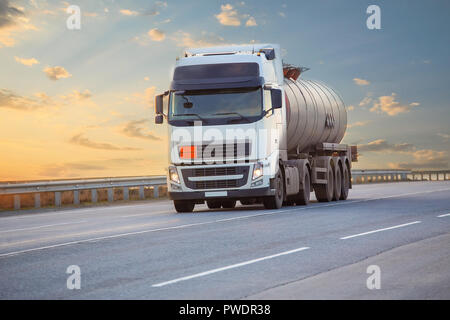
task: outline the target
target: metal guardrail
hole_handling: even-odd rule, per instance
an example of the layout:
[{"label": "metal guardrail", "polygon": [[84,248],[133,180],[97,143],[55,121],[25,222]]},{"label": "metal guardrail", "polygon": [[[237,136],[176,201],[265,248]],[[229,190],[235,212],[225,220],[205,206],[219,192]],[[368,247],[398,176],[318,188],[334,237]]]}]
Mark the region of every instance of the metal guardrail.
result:
[{"label": "metal guardrail", "polygon": [[0,195],[14,195],[14,209],[17,210],[21,208],[21,194],[34,194],[34,207],[37,208],[41,207],[41,193],[50,192],[54,192],[54,202],[55,206],[62,206],[61,193],[65,191],[73,191],[73,203],[77,205],[80,204],[80,190],[91,190],[91,202],[98,202],[98,189],[107,189],[107,194],[108,202],[114,201],[114,189],[123,189],[123,200],[129,200],[129,188],[139,188],[139,199],[144,199],[145,195],[144,191],[147,186],[153,188],[153,198],[159,198],[159,186],[166,185],[166,176],[145,176],[141,177],[99,178],[76,180],[64,180],[42,181],[20,183],[4,183],[0,184]]},{"label": "metal guardrail", "polygon": [[449,180],[447,176],[450,176],[450,170],[421,171],[401,170],[352,170],[352,183],[355,184],[367,183],[384,182],[409,181],[432,181],[434,176],[436,181],[439,181],[441,176],[443,180]]},{"label": "metal guardrail", "polygon": [[[80,192],[83,190],[90,190],[90,202],[98,202],[98,190],[103,189],[107,189],[107,198],[108,202],[114,201],[114,189],[122,189],[123,194],[122,200],[130,200],[130,188],[139,189],[139,199],[145,199],[145,188],[151,188],[153,191],[153,198],[159,198],[159,188],[166,185],[166,176],[144,176],[139,177],[100,178],[72,180],[55,180],[45,181],[0,183],[0,196],[12,195],[14,199],[14,209],[18,211],[21,207],[21,195],[30,194],[34,194],[34,208],[41,208],[41,193],[54,193],[54,206],[62,206],[61,196],[62,192],[72,192],[73,196],[73,204],[77,205],[80,204]],[[352,184],[384,182],[411,181],[422,181],[427,180],[431,181],[434,176],[438,181],[442,175],[443,180],[449,180],[450,170],[430,171],[388,170],[352,170]]]}]

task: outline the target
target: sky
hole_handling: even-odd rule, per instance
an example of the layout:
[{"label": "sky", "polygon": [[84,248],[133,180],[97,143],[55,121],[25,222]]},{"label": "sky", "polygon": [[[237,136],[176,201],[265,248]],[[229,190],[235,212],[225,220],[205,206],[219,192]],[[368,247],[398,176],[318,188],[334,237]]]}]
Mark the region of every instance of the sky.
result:
[{"label": "sky", "polygon": [[[167,127],[154,125],[154,95],[168,89],[176,58],[182,55],[186,48],[229,44],[278,43],[282,48],[284,62],[311,68],[301,77],[325,82],[342,95],[348,111],[348,127],[343,143],[358,145],[360,157],[354,168],[365,169],[446,169],[450,161],[450,58],[449,32],[450,1],[375,1],[354,0],[284,1],[249,0],[245,1],[171,1],[83,0],[70,2],[47,0],[0,0],[0,181],[59,179],[63,178],[150,175],[164,174],[168,163]],[[370,5],[379,5],[381,29],[368,29],[366,22],[370,15],[366,11]],[[72,5],[79,6],[81,15],[80,29],[68,29],[67,21],[72,15],[65,10]]]}]

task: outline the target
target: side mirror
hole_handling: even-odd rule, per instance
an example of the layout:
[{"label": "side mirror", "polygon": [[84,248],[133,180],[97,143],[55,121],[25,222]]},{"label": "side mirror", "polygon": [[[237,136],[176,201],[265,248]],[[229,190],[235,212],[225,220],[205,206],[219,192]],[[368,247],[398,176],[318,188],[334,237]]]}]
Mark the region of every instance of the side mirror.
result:
[{"label": "side mirror", "polygon": [[164,94],[159,95],[155,96],[155,113],[156,115],[163,114],[163,102]]},{"label": "side mirror", "polygon": [[157,114],[155,117],[155,124],[162,124],[163,122],[164,116],[161,114]]},{"label": "side mirror", "polygon": [[279,89],[271,89],[271,97],[272,109],[277,109],[282,107],[282,91]]}]

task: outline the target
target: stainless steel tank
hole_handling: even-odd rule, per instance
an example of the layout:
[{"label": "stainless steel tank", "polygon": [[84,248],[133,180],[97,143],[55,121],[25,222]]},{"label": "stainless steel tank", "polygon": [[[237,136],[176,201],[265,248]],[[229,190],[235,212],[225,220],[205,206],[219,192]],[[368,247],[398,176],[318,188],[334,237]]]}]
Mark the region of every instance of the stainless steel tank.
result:
[{"label": "stainless steel tank", "polygon": [[284,78],[284,85],[286,96],[287,136],[287,145],[289,153],[306,152],[312,147],[319,143],[325,142],[332,143],[340,143],[345,134],[347,123],[347,115],[344,103],[342,99],[336,91],[320,82],[311,80]]}]

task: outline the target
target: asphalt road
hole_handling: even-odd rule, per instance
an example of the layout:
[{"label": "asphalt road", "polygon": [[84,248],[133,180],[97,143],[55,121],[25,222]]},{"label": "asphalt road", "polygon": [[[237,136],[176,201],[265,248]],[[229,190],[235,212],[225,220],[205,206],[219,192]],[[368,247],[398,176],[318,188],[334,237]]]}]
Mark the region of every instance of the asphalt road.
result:
[{"label": "asphalt road", "polygon": [[[194,214],[175,214],[171,202],[165,200],[114,206],[63,210],[0,216],[0,299],[310,299],[450,299],[450,181],[434,182],[406,182],[354,186],[347,201],[324,203],[313,202],[309,206],[285,207],[279,210],[265,210],[260,206],[244,206],[231,210],[209,210],[204,206],[197,206]],[[69,275],[65,272],[70,265],[79,265],[81,272],[81,289],[69,290],[66,285]],[[380,271],[380,289],[367,289],[367,267],[377,265]]]}]

